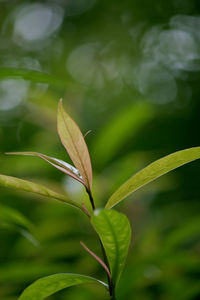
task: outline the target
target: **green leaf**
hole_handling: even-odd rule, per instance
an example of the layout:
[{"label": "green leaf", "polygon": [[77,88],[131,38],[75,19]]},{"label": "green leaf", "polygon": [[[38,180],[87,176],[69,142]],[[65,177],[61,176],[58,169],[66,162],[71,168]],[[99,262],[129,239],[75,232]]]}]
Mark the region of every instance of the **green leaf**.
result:
[{"label": "green leaf", "polygon": [[99,134],[94,141],[92,149],[93,149],[92,153],[95,159],[97,164],[102,167],[102,166],[106,165],[109,161],[118,151],[128,139],[133,138],[144,125],[149,122],[152,118],[154,114],[151,106],[147,103],[142,102],[138,102],[131,105],[122,110],[112,117],[109,121],[102,129]]},{"label": "green leaf", "polygon": [[96,211],[96,214],[91,217],[91,222],[99,236],[102,242],[105,249],[109,264],[113,282],[116,283],[119,279],[124,266],[131,238],[131,230],[128,218],[125,215],[114,210],[107,210],[105,209],[100,212]]},{"label": "green leaf", "polygon": [[63,289],[71,286],[83,284],[98,283],[102,284],[103,286],[107,288],[106,284],[94,278],[83,275],[75,274],[70,274],[64,273],[62,274],[57,274],[45,277],[38,280],[33,283],[28,287],[26,288],[19,298],[19,300],[42,300],[51,295]]},{"label": "green leaf", "polygon": [[5,206],[1,204],[0,205],[0,221],[7,222],[5,223],[16,225],[20,227],[25,228],[32,231],[33,225],[25,216],[15,209]]},{"label": "green leaf", "polygon": [[44,186],[25,180],[20,179],[15,177],[8,176],[0,174],[0,185],[6,187],[13,188],[33,193],[51,198],[54,198],[61,201],[69,204],[76,207],[81,209],[81,205],[67,198],[67,196],[59,194],[51,190]]},{"label": "green leaf", "polygon": [[78,126],[65,111],[62,104],[62,99],[58,106],[58,117],[57,122],[58,132],[62,143],[69,155],[74,164],[79,171],[82,177],[86,187],[89,190],[91,190],[92,184],[92,171],[91,162],[89,154],[88,149],[83,136]]},{"label": "green leaf", "polygon": [[1,68],[0,73],[0,78],[22,78],[25,80],[29,80],[33,82],[40,83],[46,83],[56,87],[66,88],[66,80],[64,80],[61,78],[56,77],[49,74],[38,71],[25,69],[21,68]]},{"label": "green leaf", "polygon": [[158,160],[152,163],[134,175],[121,186],[117,190],[110,198],[106,204],[106,208],[110,208],[114,206],[126,197],[148,183],[173,170],[183,165],[192,161],[200,158],[200,147],[195,147],[173,153]]}]

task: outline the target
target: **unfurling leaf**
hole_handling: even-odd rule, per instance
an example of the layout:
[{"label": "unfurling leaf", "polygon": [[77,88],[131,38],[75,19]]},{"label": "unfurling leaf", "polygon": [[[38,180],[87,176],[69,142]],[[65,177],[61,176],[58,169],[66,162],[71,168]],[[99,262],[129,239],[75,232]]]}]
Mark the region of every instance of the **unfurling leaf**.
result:
[{"label": "unfurling leaf", "polygon": [[85,185],[88,191],[91,191],[92,185],[92,171],[91,162],[89,154],[88,149],[83,136],[78,126],[65,111],[62,104],[62,99],[58,106],[58,116],[57,121],[58,133],[60,137],[62,143],[69,155],[74,164],[79,171],[83,179]]},{"label": "unfurling leaf", "polygon": [[195,147],[173,153],[158,160],[152,163],[134,175],[128,180],[111,196],[106,205],[106,208],[110,208],[114,206],[130,194],[141,188],[143,186],[150,182],[171,171],[185,164],[200,158],[200,147]]},{"label": "unfurling leaf", "polygon": [[131,230],[129,222],[125,215],[114,210],[109,210],[105,209],[92,216],[91,222],[99,236],[105,249],[108,260],[113,282],[116,284],[119,279],[124,266],[131,238]]},{"label": "unfurling leaf", "polygon": [[12,155],[19,155],[32,156],[36,156],[41,158],[59,170],[75,179],[83,184],[85,184],[84,183],[81,176],[80,176],[79,172],[76,168],[65,162],[59,159],[52,157],[36,152],[8,152],[5,154]]},{"label": "unfurling leaf", "polygon": [[19,300],[42,300],[51,295],[63,289],[68,287],[82,284],[99,283],[105,287],[107,288],[106,284],[94,278],[83,275],[75,274],[70,274],[65,273],[61,274],[57,274],[45,277],[38,280],[33,283],[28,287],[26,288],[19,298]]},{"label": "unfurling leaf", "polygon": [[6,187],[17,189],[25,191],[30,192],[47,197],[56,199],[81,209],[81,205],[78,203],[69,199],[68,198],[66,195],[59,194],[51,190],[44,186],[25,180],[24,180],[14,177],[3,175],[0,174],[0,185]]}]

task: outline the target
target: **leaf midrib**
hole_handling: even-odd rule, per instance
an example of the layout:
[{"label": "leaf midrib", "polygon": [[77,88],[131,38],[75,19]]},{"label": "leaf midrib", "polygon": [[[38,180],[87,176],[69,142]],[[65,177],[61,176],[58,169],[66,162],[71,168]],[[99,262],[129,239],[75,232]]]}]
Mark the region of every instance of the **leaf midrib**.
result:
[{"label": "leaf midrib", "polygon": [[109,219],[106,215],[107,214],[104,214],[104,218],[105,218],[108,225],[112,233],[113,238],[116,248],[116,260],[115,265],[113,269],[113,277],[116,282],[118,270],[119,260],[119,251],[118,242],[116,234],[116,232],[115,232]]},{"label": "leaf midrib", "polygon": [[72,135],[71,134],[71,133],[67,124],[65,120],[64,115],[63,108],[61,111],[65,126],[66,126],[68,132],[73,143],[73,145],[78,156],[79,160],[81,163],[81,165],[83,169],[85,175],[85,179],[86,177],[88,187],[90,187],[89,182],[88,176],[87,175],[86,170],[83,163],[81,158],[79,154],[78,148],[77,148]]},{"label": "leaf midrib", "polygon": [[[108,201],[106,205],[106,208],[110,208],[114,206],[131,194],[135,192],[147,184],[172,171],[178,168],[195,160],[199,159],[199,156],[194,154],[193,152],[194,157],[193,158],[185,161],[185,159],[181,157],[182,158],[177,158],[175,162],[176,163],[175,167],[173,167],[169,169],[165,166],[160,170],[165,170],[164,172],[159,170],[154,170],[151,175],[146,176],[148,175],[143,174],[145,171],[151,169],[151,167],[156,165],[156,168],[158,163],[163,161],[163,160],[168,158],[173,159],[180,153],[180,154],[184,154],[191,151],[196,151],[200,150],[200,147],[192,147],[194,148],[189,148],[182,150],[177,151],[161,158],[151,163],[136,173],[132,176],[119,187],[111,196]],[[142,177],[146,177],[143,179],[143,183],[138,185],[137,181],[138,179],[138,175],[141,175],[142,173]],[[133,187],[133,189],[127,192],[124,192],[124,188],[125,190],[127,184],[131,184]],[[155,177],[150,180],[149,181],[148,177]],[[159,173],[162,173],[157,176],[155,175]],[[136,182],[138,186],[134,186],[136,185]]]}]

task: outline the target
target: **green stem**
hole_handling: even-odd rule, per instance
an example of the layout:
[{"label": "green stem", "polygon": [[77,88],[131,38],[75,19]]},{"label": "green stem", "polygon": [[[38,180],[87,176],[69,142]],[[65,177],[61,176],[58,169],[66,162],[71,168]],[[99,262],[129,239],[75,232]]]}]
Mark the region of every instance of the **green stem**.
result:
[{"label": "green stem", "polygon": [[[107,273],[107,279],[109,288],[109,292],[111,299],[115,300],[117,299],[113,298],[114,293],[114,289],[113,285],[112,280],[108,275]],[[102,251],[104,261],[107,266],[110,272],[110,270],[109,265],[107,257],[104,246],[103,245],[99,237],[99,240]]]},{"label": "green stem", "polygon": [[[107,273],[106,272],[107,276],[107,279],[109,288],[110,300],[116,300],[115,295],[115,289],[113,284],[112,279],[111,280]],[[102,251],[104,262],[108,268],[110,272],[110,269],[107,257],[104,246],[103,245],[100,238],[99,239],[99,240]],[[92,206],[93,212],[95,209],[95,205],[93,197],[91,191],[90,192],[87,188],[86,190],[89,196],[90,202]]]}]

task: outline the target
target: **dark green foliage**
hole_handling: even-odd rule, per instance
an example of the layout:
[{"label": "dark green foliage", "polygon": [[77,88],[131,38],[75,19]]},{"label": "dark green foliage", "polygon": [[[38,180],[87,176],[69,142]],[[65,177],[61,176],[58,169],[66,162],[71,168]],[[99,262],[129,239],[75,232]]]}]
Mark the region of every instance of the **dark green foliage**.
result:
[{"label": "dark green foliage", "polygon": [[[0,187],[0,300],[16,300],[25,288],[40,278],[59,273],[80,273],[90,275],[103,281],[107,281],[104,269],[80,247],[79,240],[83,242],[103,260],[99,244],[86,216],[81,213],[82,202],[91,214],[91,205],[83,187],[40,159],[35,157],[5,156],[4,151],[37,151],[73,164],[61,145],[56,130],[56,115],[58,99],[63,96],[66,110],[80,126],[84,136],[89,129],[93,131],[85,137],[92,158],[93,174],[93,197],[97,208],[104,207],[113,193],[132,176],[153,162],[172,153],[199,145],[200,78],[199,65],[199,2],[195,0],[121,1],[88,0],[80,1],[59,1],[41,2],[19,0],[14,1],[0,1],[0,116],[1,164],[0,173],[5,175],[1,179],[2,184],[7,175],[36,183],[33,187],[47,187],[55,194],[80,209],[34,194]],[[195,300],[200,298],[199,253],[199,160],[174,171],[147,185],[129,196],[115,208],[127,216],[133,229],[132,240],[125,267],[116,290],[117,300],[131,299],[150,300]],[[48,298],[52,300],[103,300],[109,295],[99,284],[88,284],[61,290]],[[47,194],[46,188],[42,194]]]}]

